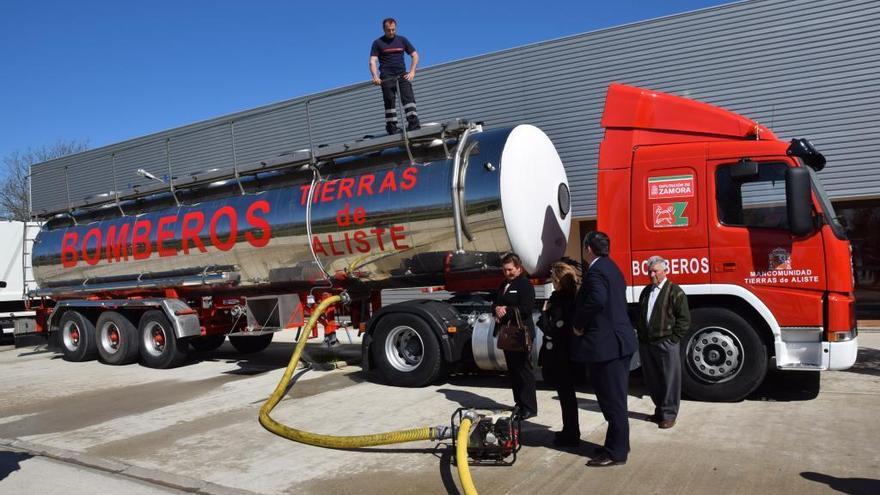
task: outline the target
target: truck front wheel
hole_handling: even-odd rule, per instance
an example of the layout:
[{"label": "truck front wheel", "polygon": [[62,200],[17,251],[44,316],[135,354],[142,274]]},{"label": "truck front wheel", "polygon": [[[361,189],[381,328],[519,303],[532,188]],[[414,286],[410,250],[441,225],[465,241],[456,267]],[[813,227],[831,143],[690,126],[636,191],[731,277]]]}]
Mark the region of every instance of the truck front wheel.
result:
[{"label": "truck front wheel", "polygon": [[370,349],[372,359],[385,381],[392,385],[408,387],[420,387],[430,384],[438,378],[442,369],[442,359],[439,341],[427,323],[417,316],[402,313],[388,315],[380,319],[374,332],[374,337]]},{"label": "truck front wheel", "polygon": [[738,401],[744,398],[758,387],[766,375],[768,363],[768,354],[766,346],[751,325],[739,315],[729,310],[720,308],[699,308],[692,311],[691,328],[681,343],[683,365],[682,376],[683,392],[691,398],[708,401]]}]

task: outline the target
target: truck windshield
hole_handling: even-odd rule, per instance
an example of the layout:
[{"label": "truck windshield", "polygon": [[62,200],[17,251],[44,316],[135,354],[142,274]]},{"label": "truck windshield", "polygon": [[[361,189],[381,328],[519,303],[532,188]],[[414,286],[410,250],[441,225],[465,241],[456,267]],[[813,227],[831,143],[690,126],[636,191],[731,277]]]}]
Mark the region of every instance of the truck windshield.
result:
[{"label": "truck windshield", "polygon": [[825,220],[831,228],[837,238],[844,240],[847,238],[845,229],[838,219],[835,211],[830,200],[819,179],[817,172],[808,166],[804,166],[809,172],[811,177],[813,190],[820,202],[824,214]]}]

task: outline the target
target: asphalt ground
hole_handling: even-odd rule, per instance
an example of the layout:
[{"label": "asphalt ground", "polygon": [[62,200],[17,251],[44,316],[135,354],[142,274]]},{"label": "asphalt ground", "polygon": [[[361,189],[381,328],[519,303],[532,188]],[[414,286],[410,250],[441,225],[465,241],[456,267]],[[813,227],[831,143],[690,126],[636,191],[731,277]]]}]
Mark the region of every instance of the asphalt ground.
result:
[{"label": "asphalt ground", "polygon": [[[44,347],[0,348],[0,493],[189,493],[406,494],[459,493],[459,486],[450,443],[421,442],[349,451],[324,449],[298,444],[268,433],[257,421],[258,410],[278,382],[293,349],[292,334],[285,334],[261,354],[238,355],[227,342],[220,350],[195,356],[186,366],[171,370],[154,370],[135,365],[112,367],[95,362],[69,363]],[[522,449],[514,466],[478,466],[470,469],[479,492],[485,494],[528,493],[665,493],[825,493],[880,494],[880,332],[861,333],[859,358],[852,370],[837,372],[773,372],[757,392],[742,402],[725,404],[684,401],[676,427],[661,431],[646,418],[654,410],[637,374],[633,374],[629,398],[632,451],[627,465],[608,468],[584,467],[594,447],[602,443],[606,426],[588,386],[578,392],[583,443],[576,449],[557,449],[551,445],[552,433],[562,426],[555,391],[539,389],[539,415],[524,424]],[[457,407],[494,407],[511,405],[511,395],[504,376],[480,374],[455,375],[436,385],[414,390],[374,384],[355,363],[334,369],[298,372],[296,385],[274,411],[275,419],[310,431],[342,435],[361,434],[447,423]],[[357,360],[360,346],[352,342],[327,353],[319,344],[309,344],[309,353],[316,361]]]}]

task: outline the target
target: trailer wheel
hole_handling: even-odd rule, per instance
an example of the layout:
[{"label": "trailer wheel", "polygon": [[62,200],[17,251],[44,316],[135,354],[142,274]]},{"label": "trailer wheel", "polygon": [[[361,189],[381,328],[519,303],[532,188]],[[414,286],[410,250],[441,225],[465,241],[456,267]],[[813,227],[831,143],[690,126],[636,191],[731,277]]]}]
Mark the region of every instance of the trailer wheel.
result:
[{"label": "trailer wheel", "polygon": [[123,314],[113,311],[105,311],[99,317],[96,324],[97,347],[98,353],[103,361],[109,364],[116,365],[130,364],[137,360],[139,353],[139,342],[137,328]]},{"label": "trailer wheel", "polygon": [[148,310],[141,317],[138,330],[140,337],[140,353],[142,362],[146,367],[164,369],[171,368],[181,365],[186,359],[186,344],[176,338],[172,324],[162,310]]},{"label": "trailer wheel", "polygon": [[739,401],[755,390],[761,383],[766,375],[768,363],[768,352],[765,344],[749,323],[739,315],[729,310],[720,308],[699,308],[692,311],[692,325],[682,342],[683,370],[682,374],[683,390],[691,398],[708,401]]},{"label": "trailer wheel", "polygon": [[400,313],[387,315],[378,321],[371,346],[372,359],[385,381],[392,385],[408,387],[423,387],[433,382],[441,375],[443,361],[439,342],[433,331],[423,319],[413,315]]},{"label": "trailer wheel", "polygon": [[215,335],[211,335],[193,338],[189,341],[189,345],[196,351],[203,352],[209,352],[218,349],[224,342],[227,337],[223,334],[219,334]]},{"label": "trailer wheel", "polygon": [[91,321],[78,311],[69,310],[64,313],[61,318],[59,324],[60,341],[64,359],[68,361],[79,362],[91,360],[96,358],[98,353],[97,349],[95,333],[95,328]]},{"label": "trailer wheel", "polygon": [[272,341],[274,333],[265,333],[265,334],[254,336],[230,336],[229,341],[238,352],[247,354],[250,353],[260,352],[268,347]]}]

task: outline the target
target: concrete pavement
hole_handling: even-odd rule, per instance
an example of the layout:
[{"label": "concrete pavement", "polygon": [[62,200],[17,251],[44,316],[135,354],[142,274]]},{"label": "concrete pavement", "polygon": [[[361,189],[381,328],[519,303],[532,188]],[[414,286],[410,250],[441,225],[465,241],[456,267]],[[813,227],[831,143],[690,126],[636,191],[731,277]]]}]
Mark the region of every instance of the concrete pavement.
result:
[{"label": "concrete pavement", "polygon": [[[229,344],[176,370],[153,370],[136,365],[112,367],[95,362],[71,364],[44,350],[0,348],[0,444],[49,459],[93,467],[115,477],[157,482],[156,489],[208,493],[456,493],[459,485],[448,446],[424,442],[355,451],[338,451],[297,444],[268,433],[257,422],[258,409],[277,383],[293,348],[289,335],[262,353],[245,357],[235,354]],[[471,470],[478,489],[485,494],[520,493],[794,493],[880,493],[880,421],[875,413],[880,403],[880,333],[861,334],[859,363],[850,371],[817,374],[776,373],[749,399],[736,404],[684,403],[676,428],[662,431],[645,419],[654,408],[635,377],[630,395],[632,454],[626,466],[593,470],[584,466],[591,444],[601,444],[605,427],[592,393],[579,391],[581,428],[586,442],[572,452],[551,447],[552,431],[561,427],[555,391],[539,390],[539,415],[524,426],[524,446],[514,467],[476,467]],[[292,392],[272,413],[277,420],[313,431],[334,434],[358,434],[448,423],[450,414],[459,406],[510,405],[510,392],[503,377],[487,375],[455,376],[443,383],[420,389],[403,389],[371,383],[356,365],[340,369],[302,373]],[[0,494],[12,488],[26,472],[23,468],[0,480]],[[341,346],[342,357],[357,357],[357,344]],[[37,478],[60,475],[61,470],[44,466]],[[91,479],[97,490],[106,481]],[[321,349],[310,345],[313,356]]]}]

